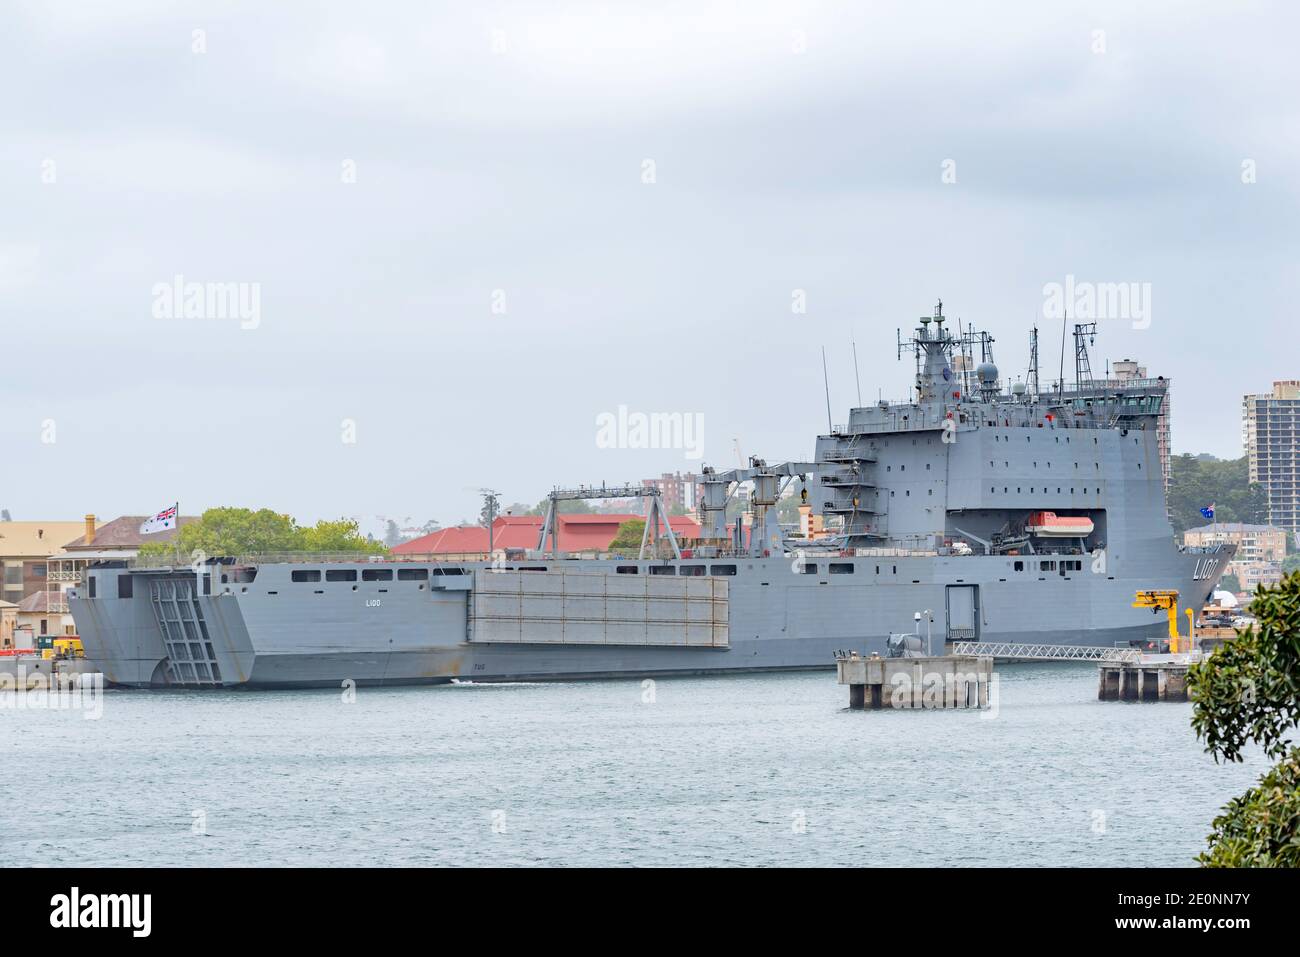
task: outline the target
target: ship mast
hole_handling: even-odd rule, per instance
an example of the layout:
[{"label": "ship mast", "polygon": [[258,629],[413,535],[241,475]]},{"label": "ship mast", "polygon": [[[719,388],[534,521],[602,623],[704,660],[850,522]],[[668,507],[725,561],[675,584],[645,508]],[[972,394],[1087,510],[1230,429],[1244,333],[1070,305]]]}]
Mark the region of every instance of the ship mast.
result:
[{"label": "ship mast", "polygon": [[900,358],[904,348],[912,349],[916,360],[915,400],[919,405],[943,399],[953,375],[952,364],[952,350],[957,341],[944,326],[945,318],[942,312],[942,300],[939,300],[932,316],[919,317],[920,327],[914,335],[907,340],[901,340],[901,331],[898,336],[897,349]]},{"label": "ship mast", "polygon": [[1038,328],[1036,323],[1031,330],[1031,345],[1028,378],[1029,393],[1033,401],[1037,403],[1040,385],[1039,378],[1039,343]]},{"label": "ship mast", "polygon": [[1094,321],[1086,323],[1076,323],[1074,327],[1076,391],[1082,392],[1085,383],[1092,380],[1089,357],[1087,348],[1089,344],[1095,344],[1095,336],[1097,325]]}]

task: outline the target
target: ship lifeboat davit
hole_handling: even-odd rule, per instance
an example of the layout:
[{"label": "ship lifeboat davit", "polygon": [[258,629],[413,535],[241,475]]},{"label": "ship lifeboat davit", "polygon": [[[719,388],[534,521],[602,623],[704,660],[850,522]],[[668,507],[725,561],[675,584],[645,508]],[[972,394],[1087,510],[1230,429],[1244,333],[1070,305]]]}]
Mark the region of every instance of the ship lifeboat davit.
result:
[{"label": "ship lifeboat davit", "polygon": [[1089,518],[1080,516],[1061,516],[1049,511],[1033,512],[1026,521],[1025,530],[1031,534],[1044,537],[1060,537],[1077,538],[1090,536],[1094,530],[1094,524]]}]

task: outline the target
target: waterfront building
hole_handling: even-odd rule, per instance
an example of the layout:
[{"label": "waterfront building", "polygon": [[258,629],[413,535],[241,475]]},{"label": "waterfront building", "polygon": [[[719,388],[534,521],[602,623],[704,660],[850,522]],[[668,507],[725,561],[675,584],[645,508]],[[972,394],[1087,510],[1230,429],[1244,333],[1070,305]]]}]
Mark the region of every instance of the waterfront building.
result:
[{"label": "waterfront building", "polygon": [[641,484],[645,487],[657,488],[664,506],[670,512],[689,512],[695,510],[699,501],[700,489],[695,475],[677,472],[673,473],[663,473],[657,478],[643,479]]},{"label": "waterfront building", "polygon": [[63,545],[87,526],[75,521],[0,521],[0,569],[3,577],[0,586],[0,599],[16,605],[26,596],[45,588],[45,560],[51,555],[61,550]]},{"label": "waterfront building", "polygon": [[1274,381],[1272,393],[1248,395],[1243,398],[1243,443],[1248,461],[1249,479],[1252,484],[1257,483],[1263,488],[1267,502],[1269,524],[1294,532],[1300,532],[1300,380]]}]

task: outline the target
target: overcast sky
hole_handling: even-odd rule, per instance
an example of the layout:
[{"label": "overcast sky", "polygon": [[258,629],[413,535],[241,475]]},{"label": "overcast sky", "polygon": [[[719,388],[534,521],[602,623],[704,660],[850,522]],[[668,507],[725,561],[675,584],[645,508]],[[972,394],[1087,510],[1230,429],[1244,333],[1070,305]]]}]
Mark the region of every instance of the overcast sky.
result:
[{"label": "overcast sky", "polygon": [[[605,449],[596,441],[597,416],[618,410],[701,414],[704,463],[735,465],[734,445],[772,461],[808,457],[826,420],[820,348],[827,347],[835,422],[856,400],[848,342],[857,340],[864,400],[905,397],[912,364],[894,360],[895,334],[943,298],[948,315],[991,330],[1003,375],[1024,375],[1031,323],[1043,321],[1044,379],[1059,361],[1060,321],[1043,319],[1045,284],[1065,281],[1150,283],[1150,323],[1102,320],[1093,362],[1133,357],[1173,380],[1174,450],[1241,455],[1240,396],[1299,375],[1300,145],[1294,4],[997,4],[775,3],[174,4],[121,0],[103,5],[6,2],[0,15],[0,356],[0,505],[24,520],[151,512],[178,500],[187,515],[218,504],[274,507],[305,520],[343,515],[453,520],[476,514],[478,486],[533,503],[553,485],[633,479],[700,465],[681,449]],[[241,283],[260,297],[257,319],[158,317],[158,285],[185,282]]]}]

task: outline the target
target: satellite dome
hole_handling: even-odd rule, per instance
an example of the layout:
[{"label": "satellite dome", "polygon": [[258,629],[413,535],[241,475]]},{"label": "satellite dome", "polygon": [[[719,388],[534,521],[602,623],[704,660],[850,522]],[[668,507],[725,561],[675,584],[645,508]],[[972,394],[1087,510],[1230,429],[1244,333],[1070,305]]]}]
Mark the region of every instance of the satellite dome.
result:
[{"label": "satellite dome", "polygon": [[1026,390],[1026,385],[1022,382],[1015,382],[1011,388],[1012,393],[1019,396],[1025,394]]},{"label": "satellite dome", "polygon": [[998,378],[998,368],[992,363],[981,363],[977,368],[977,374],[981,384],[990,386],[996,383]]}]

